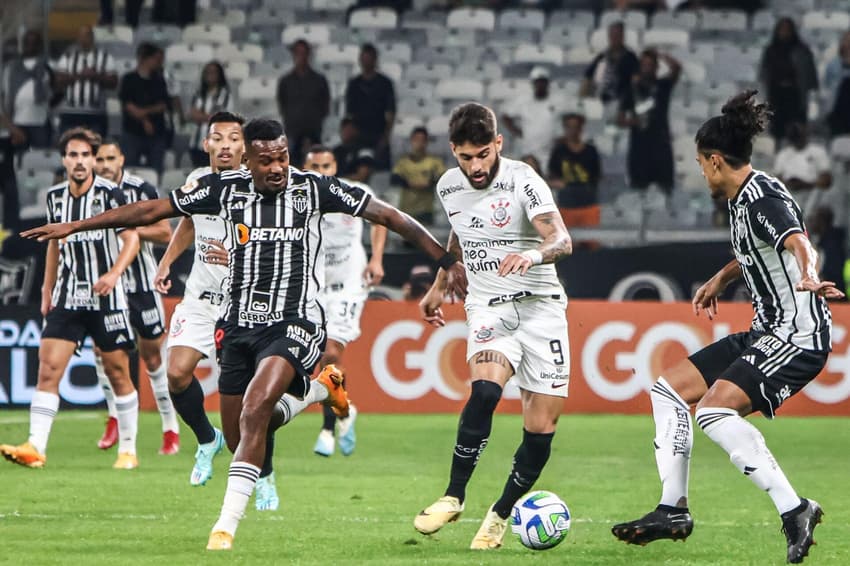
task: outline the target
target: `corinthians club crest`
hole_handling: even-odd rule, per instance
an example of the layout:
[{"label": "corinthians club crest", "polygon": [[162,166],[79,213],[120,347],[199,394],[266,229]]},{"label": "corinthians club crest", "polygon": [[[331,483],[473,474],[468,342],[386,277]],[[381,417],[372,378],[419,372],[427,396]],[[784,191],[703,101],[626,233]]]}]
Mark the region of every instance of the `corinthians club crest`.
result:
[{"label": "corinthians club crest", "polygon": [[301,186],[292,187],[290,194],[291,201],[294,209],[297,213],[302,214],[306,211],[308,204],[307,187],[303,185]]},{"label": "corinthians club crest", "polygon": [[500,198],[494,203],[490,205],[493,210],[491,218],[491,223],[496,227],[501,228],[507,225],[512,220],[508,210],[510,203],[509,201]]}]

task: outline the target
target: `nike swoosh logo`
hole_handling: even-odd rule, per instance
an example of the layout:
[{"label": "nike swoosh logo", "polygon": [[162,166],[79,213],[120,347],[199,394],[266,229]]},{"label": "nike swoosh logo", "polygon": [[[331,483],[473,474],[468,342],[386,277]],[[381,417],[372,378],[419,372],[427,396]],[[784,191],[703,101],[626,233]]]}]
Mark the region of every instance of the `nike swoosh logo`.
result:
[{"label": "nike swoosh logo", "polygon": [[463,211],[451,211],[453,212],[449,212],[448,215],[449,217],[453,217],[454,216],[461,213]]},{"label": "nike swoosh logo", "polygon": [[553,384],[555,383],[551,384],[551,388],[555,389],[566,386],[567,384],[568,383]]}]

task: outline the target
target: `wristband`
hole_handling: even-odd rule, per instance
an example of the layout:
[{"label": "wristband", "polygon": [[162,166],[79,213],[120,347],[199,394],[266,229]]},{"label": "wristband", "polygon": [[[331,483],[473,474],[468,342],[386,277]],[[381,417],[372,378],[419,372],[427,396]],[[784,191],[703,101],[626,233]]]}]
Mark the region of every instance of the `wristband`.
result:
[{"label": "wristband", "polygon": [[543,257],[541,252],[535,248],[531,250],[527,250],[520,254],[531,260],[532,265],[539,265],[543,263]]},{"label": "wristband", "polygon": [[450,252],[446,252],[437,262],[438,265],[445,270],[447,270],[458,261],[456,257]]}]

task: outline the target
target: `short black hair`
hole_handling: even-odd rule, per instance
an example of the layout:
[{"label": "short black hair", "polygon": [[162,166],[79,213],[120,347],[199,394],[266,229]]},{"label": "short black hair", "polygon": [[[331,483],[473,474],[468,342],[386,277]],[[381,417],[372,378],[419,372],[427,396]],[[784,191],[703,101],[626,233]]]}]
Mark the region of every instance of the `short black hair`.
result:
[{"label": "short black hair", "polygon": [[110,146],[115,146],[123,153],[120,143],[116,138],[107,138],[101,140],[99,147]]},{"label": "short black hair", "polygon": [[426,127],[422,126],[418,126],[413,128],[411,132],[410,137],[412,137],[418,134],[423,134],[427,137],[429,137],[429,133]]},{"label": "short black hair", "polygon": [[264,141],[268,141],[275,140],[285,135],[283,125],[277,120],[262,118],[257,118],[250,121],[244,126],[243,131],[246,147],[251,145],[255,141],[259,140]]},{"label": "short black hair", "polygon": [[307,154],[312,153],[316,154],[321,153],[333,153],[333,150],[328,146],[321,144],[315,144],[311,146],[307,149]]},{"label": "short black hair", "polygon": [[351,116],[346,116],[341,119],[340,124],[340,128],[350,125],[352,125],[356,127],[356,124],[354,120]]},{"label": "short black hair", "polygon": [[92,154],[96,154],[102,142],[100,135],[89,129],[81,127],[76,127],[68,130],[63,133],[59,140],[58,147],[63,158],[66,154],[68,143],[73,140],[77,140],[85,142],[90,145]]},{"label": "short black hair", "polygon": [[215,123],[237,123],[241,126],[245,124],[245,118],[238,113],[226,111],[219,111],[212,114],[208,120],[207,127],[211,127]]},{"label": "short black hair", "polygon": [[365,43],[361,45],[361,53],[366,53],[366,52],[370,53],[373,57],[378,58],[378,53],[377,49],[374,44],[370,43]]},{"label": "short black hair", "polygon": [[586,122],[586,117],[582,114],[575,112],[568,112],[562,116],[562,122],[566,122],[568,120],[575,119],[580,121],[583,126]]},{"label": "short black hair", "polygon": [[146,59],[153,56],[163,52],[162,48],[155,44],[150,42],[143,42],[138,45],[136,52],[137,59]]},{"label": "short black hair", "polygon": [[309,42],[308,42],[303,38],[299,38],[292,42],[289,47],[290,51],[294,50],[296,47],[301,46],[305,48],[309,51],[311,50],[311,46]]},{"label": "short black hair", "polygon": [[449,139],[452,144],[459,145],[470,143],[479,146],[487,145],[493,141],[497,134],[497,123],[495,114],[489,107],[476,103],[467,103],[455,108],[452,112],[449,122]]},{"label": "short black hair", "polygon": [[753,139],[766,129],[771,113],[767,103],[756,103],[754,97],[758,91],[754,90],[747,90],[729,99],[721,110],[722,114],[709,119],[700,127],[695,137],[698,151],[707,156],[712,153],[720,153],[732,168],[737,169],[750,162],[753,148]]}]

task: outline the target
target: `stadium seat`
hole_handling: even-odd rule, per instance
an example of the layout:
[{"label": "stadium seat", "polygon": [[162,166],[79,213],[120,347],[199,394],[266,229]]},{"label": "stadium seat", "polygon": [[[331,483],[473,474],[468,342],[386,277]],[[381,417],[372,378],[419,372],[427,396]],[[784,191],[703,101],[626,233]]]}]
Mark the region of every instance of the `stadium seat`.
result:
[{"label": "stadium seat", "polygon": [[545,15],[542,10],[530,9],[507,9],[500,14],[498,20],[498,28],[506,30],[509,29],[527,29],[541,31],[545,28]]},{"label": "stadium seat", "polygon": [[239,100],[237,108],[243,115],[253,117],[261,117],[279,119],[279,111],[275,98],[252,98],[254,99]]},{"label": "stadium seat", "polygon": [[191,169],[187,170],[183,169],[176,168],[172,169],[166,169],[163,174],[160,189],[161,194],[166,194],[184,185],[189,173],[191,172]]},{"label": "stadium seat", "polygon": [[524,44],[517,45],[513,52],[512,60],[516,63],[542,64],[561,65],[564,63],[564,56],[563,49],[557,45],[543,45]]},{"label": "stadium seat", "polygon": [[488,87],[486,95],[488,99],[495,102],[509,100],[532,93],[531,92],[531,85],[527,79],[521,80],[499,80],[491,82]]},{"label": "stadium seat", "polygon": [[58,154],[52,150],[48,150],[30,149],[21,155],[20,166],[20,170],[48,171],[52,171],[59,166],[59,161]]},{"label": "stadium seat", "polygon": [[595,14],[589,10],[556,10],[550,13],[548,26],[553,27],[557,26],[562,27],[575,27],[589,29],[595,29]]},{"label": "stadium seat", "polygon": [[508,46],[512,47],[523,43],[530,44],[537,44],[542,43],[539,41],[540,33],[538,30],[524,29],[509,29],[505,30],[501,30],[493,34],[487,34],[486,44],[489,46]]},{"label": "stadium seat", "polygon": [[251,76],[251,68],[247,61],[234,61],[224,60],[222,63],[228,80],[243,80]]},{"label": "stadium seat", "polygon": [[626,29],[635,29],[642,30],[647,28],[647,16],[643,11],[631,10],[622,11],[616,10],[609,10],[602,13],[600,17],[598,28],[607,30],[609,25],[616,22],[623,22]]},{"label": "stadium seat", "polygon": [[263,59],[263,49],[260,45],[252,44],[224,44],[215,49],[215,58],[222,62],[261,62]]},{"label": "stadium seat", "polygon": [[586,45],[578,45],[567,49],[564,58],[565,64],[574,65],[585,65],[589,64],[594,60],[598,53],[591,49],[590,46],[585,44]]},{"label": "stadium seat", "polygon": [[438,81],[435,90],[435,94],[437,98],[444,100],[450,99],[455,100],[461,99],[472,100],[479,100],[483,98],[484,90],[484,86],[480,81],[470,78],[443,78]]},{"label": "stadium seat", "polygon": [[706,68],[700,61],[686,60],[681,62],[683,74],[687,81],[697,84],[703,82],[706,78],[707,75]]},{"label": "stadium seat", "polygon": [[691,43],[688,47],[671,48],[671,53],[674,57],[683,62],[694,61],[704,64],[709,64],[715,62],[715,45],[708,43]]},{"label": "stadium seat", "polygon": [[704,100],[698,99],[692,100],[687,103],[679,99],[674,99],[671,104],[671,108],[670,115],[674,117],[704,121],[709,117],[709,104]]},{"label": "stadium seat", "polygon": [[426,30],[426,40],[428,45],[450,48],[457,47],[471,47],[483,43],[485,39],[483,35],[485,33],[478,30],[458,28],[437,28]]},{"label": "stadium seat", "polygon": [[[605,49],[608,44],[608,33],[607,29],[600,28],[595,30],[590,37],[590,46],[594,51],[599,52]],[[635,50],[639,49],[640,45],[639,36],[636,30],[628,28],[625,29],[625,44],[630,48]]]},{"label": "stadium seat", "polygon": [[315,10],[344,11],[354,6],[357,2],[356,0],[310,0],[309,4],[311,9]]},{"label": "stadium seat", "polygon": [[449,130],[449,116],[443,115],[435,115],[428,118],[426,123],[426,127],[428,130],[430,136],[440,136],[447,135]]},{"label": "stadium seat", "polygon": [[135,42],[138,43],[145,41],[151,42],[162,45],[168,45],[180,42],[182,37],[182,31],[177,25],[159,25],[143,24],[136,29],[135,36]]},{"label": "stadium seat", "polygon": [[659,11],[654,16],[652,20],[652,27],[692,30],[697,28],[698,20],[696,13],[689,11]]},{"label": "stadium seat", "polygon": [[690,42],[690,38],[688,30],[683,29],[665,28],[653,28],[644,32],[643,37],[643,43],[645,47],[658,47],[662,48],[677,47],[686,47]]},{"label": "stadium seat", "polygon": [[285,27],[281,35],[281,40],[283,44],[287,46],[299,39],[305,39],[314,47],[319,45],[330,44],[332,40],[332,30],[331,26],[324,24],[294,24]]},{"label": "stadium seat", "polygon": [[385,75],[395,83],[399,82],[403,77],[403,64],[393,61],[381,61],[379,65],[378,70]]},{"label": "stadium seat", "polygon": [[566,48],[574,46],[580,46],[587,45],[588,39],[588,33],[587,28],[561,27],[549,27],[543,33],[541,37],[541,43],[546,44],[552,44],[564,46]]},{"label": "stadium seat", "polygon": [[295,23],[295,12],[291,9],[283,9],[279,6],[266,6],[253,9],[248,16],[246,24],[250,27],[256,27],[285,26]]},{"label": "stadium seat", "polygon": [[134,34],[133,29],[128,26],[120,25],[110,25],[108,26],[98,26],[94,28],[94,34],[96,42],[100,43],[108,41],[118,41],[129,44],[132,44],[134,40]]},{"label": "stadium seat", "polygon": [[179,61],[168,64],[168,72],[175,81],[191,83],[197,85],[199,82],[202,69],[206,62],[203,63],[191,61]]},{"label": "stadium seat", "polygon": [[223,23],[231,28],[243,26],[246,24],[246,12],[242,10],[220,8],[222,9],[214,9],[200,10],[197,19],[198,23],[207,23],[216,24]]},{"label": "stadium seat", "polygon": [[352,11],[349,16],[348,26],[352,28],[366,28],[393,29],[397,27],[398,21],[398,15],[392,8],[360,8]]},{"label": "stadium seat", "polygon": [[772,33],[777,19],[777,15],[774,11],[767,9],[763,10],[760,10],[754,13],[752,19],[752,27],[753,31]]},{"label": "stadium seat", "polygon": [[495,14],[492,10],[481,8],[458,8],[450,11],[447,17],[446,25],[450,28],[467,29],[478,29],[488,31],[493,31],[495,27]]},{"label": "stadium seat", "polygon": [[440,101],[434,98],[409,98],[399,100],[397,106],[398,114],[425,116],[437,115],[442,113],[442,105]]},{"label": "stadium seat", "polygon": [[405,79],[418,80],[438,80],[444,77],[448,77],[452,75],[452,65],[445,63],[420,63],[414,62],[407,67],[405,74]]},{"label": "stadium seat", "polygon": [[743,31],[747,29],[747,13],[741,10],[704,10],[700,12],[699,25],[699,30],[724,31]]},{"label": "stadium seat", "polygon": [[753,152],[762,156],[774,156],[776,151],[776,143],[773,137],[766,135],[757,136],[753,141]]},{"label": "stadium seat", "polygon": [[401,136],[408,137],[414,128],[426,125],[425,124],[425,119],[419,115],[400,115],[402,114],[396,116],[394,124],[394,135],[396,131]]},{"label": "stadium seat", "polygon": [[434,97],[436,85],[435,81],[427,80],[409,80],[405,79],[396,83],[395,87],[397,99],[400,100],[415,98],[429,99]]},{"label": "stadium seat", "polygon": [[850,14],[846,11],[814,11],[803,14],[802,27],[807,30],[818,29],[823,29],[843,31],[850,27]]},{"label": "stadium seat", "polygon": [[844,135],[833,138],[830,144],[830,153],[833,158],[846,164],[850,164],[850,135]]},{"label": "stadium seat", "polygon": [[457,49],[451,49],[441,46],[434,46],[420,45],[414,47],[414,55],[412,59],[414,62],[410,65],[441,63],[453,64],[457,60],[466,58],[461,56]]},{"label": "stadium seat", "polygon": [[219,23],[217,24],[206,23],[202,24],[196,24],[188,25],[182,32],[182,43],[201,43],[224,44],[230,43],[230,28],[226,25]]},{"label": "stadium seat", "polygon": [[[20,206],[38,205],[45,207],[45,201],[38,198],[39,191],[52,186],[54,182],[54,174],[52,170],[46,169],[28,169],[20,168],[16,174],[17,184],[20,201]],[[55,153],[53,156],[53,167],[55,168],[58,164],[58,157]]]},{"label": "stadium seat", "polygon": [[129,167],[125,170],[131,174],[139,177],[156,187],[160,186],[157,172],[154,169],[146,167]]},{"label": "stadium seat", "polygon": [[244,80],[240,85],[238,92],[238,97],[240,101],[255,99],[275,99],[276,95],[277,81],[270,78],[263,78],[251,77]]},{"label": "stadium seat", "polygon": [[175,63],[180,62],[184,62],[204,64],[213,59],[214,55],[214,50],[212,45],[195,43],[194,44],[176,43],[167,47],[165,55],[167,61]]},{"label": "stadium seat", "polygon": [[328,45],[321,45],[316,49],[314,58],[317,63],[346,63],[354,65],[358,64],[360,49],[358,45],[348,45],[330,44]]},{"label": "stadium seat", "polygon": [[459,64],[454,70],[453,76],[458,78],[471,77],[479,78],[483,80],[490,81],[498,80],[502,78],[504,73],[504,67],[496,62],[489,62],[466,61]]},{"label": "stadium seat", "polygon": [[406,64],[412,62],[412,49],[411,44],[397,41],[387,42],[375,44],[382,62],[392,61]]},{"label": "stadium seat", "polygon": [[135,65],[136,48],[132,44],[117,40],[109,40],[105,41],[97,41],[98,48],[102,49],[109,53],[115,59],[133,59]]},{"label": "stadium seat", "polygon": [[424,30],[445,27],[446,23],[446,17],[444,13],[433,11],[427,12],[408,12],[403,15],[400,26],[404,29],[409,29]]}]

